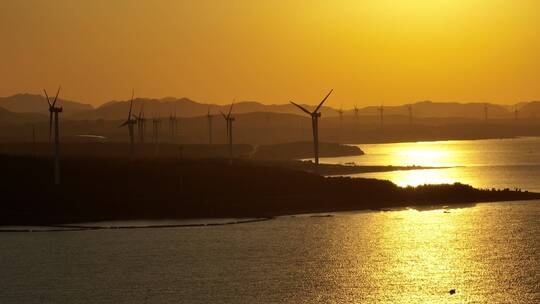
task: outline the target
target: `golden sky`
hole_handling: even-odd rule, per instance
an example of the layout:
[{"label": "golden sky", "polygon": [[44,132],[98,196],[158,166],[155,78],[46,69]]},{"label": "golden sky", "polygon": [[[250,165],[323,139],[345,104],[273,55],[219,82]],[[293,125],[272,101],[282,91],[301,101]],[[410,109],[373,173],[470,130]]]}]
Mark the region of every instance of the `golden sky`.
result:
[{"label": "golden sky", "polygon": [[291,100],[312,104],[317,103],[331,87],[336,90],[328,105],[350,107],[354,105],[400,104],[418,100],[451,101],[485,101],[512,103],[540,98],[540,0],[226,0],[1,0],[0,5],[0,70],[2,74],[0,97],[22,92],[39,93],[44,86],[53,92],[61,82],[64,97],[97,105],[109,100],[129,98],[133,87],[137,96],[154,97],[183,96],[204,102],[228,103],[232,100],[255,100],[267,103],[285,103]]}]

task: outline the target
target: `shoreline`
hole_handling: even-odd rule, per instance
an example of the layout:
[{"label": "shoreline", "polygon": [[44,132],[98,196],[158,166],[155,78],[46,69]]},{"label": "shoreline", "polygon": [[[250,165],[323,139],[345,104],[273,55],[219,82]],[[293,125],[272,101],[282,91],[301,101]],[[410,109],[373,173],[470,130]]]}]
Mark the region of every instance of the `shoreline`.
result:
[{"label": "shoreline", "polygon": [[[205,228],[255,223],[266,222],[283,218],[296,218],[300,217],[315,218],[325,218],[337,216],[342,214],[361,213],[394,212],[409,210],[415,210],[419,212],[439,210],[449,211],[457,209],[468,208],[472,208],[482,204],[489,204],[506,203],[510,204],[525,203],[540,203],[540,198],[535,199],[511,201],[492,201],[468,203],[443,204],[425,205],[415,205],[377,209],[332,210],[315,212],[304,212],[276,215],[271,217],[257,218],[238,218],[233,221],[200,223],[159,224],[141,225],[120,225],[116,226],[104,225],[94,225],[102,222],[78,223],[51,225],[39,225],[34,226],[22,225],[12,225],[6,226],[0,225],[0,233],[32,233],[55,232],[68,232],[85,231],[108,230],[155,229],[178,228]],[[118,220],[118,222],[146,221],[150,222],[154,221],[157,222],[166,220],[177,221],[202,220],[201,218],[169,219],[146,219]],[[27,229],[12,229],[17,227],[27,227]],[[212,219],[219,220],[225,218],[214,218]],[[6,230],[2,227],[10,227]],[[80,225],[82,224],[93,224],[91,225]],[[43,229],[32,229],[30,227]],[[212,220],[208,217],[207,220]]]},{"label": "shoreline", "polygon": [[[444,169],[456,168],[458,166],[422,166],[412,165],[406,166],[384,165],[346,165],[342,164],[320,163],[319,166],[319,174],[323,176],[333,177],[367,173],[374,173],[400,171],[421,170]],[[307,172],[309,173],[313,172],[314,164],[311,160],[291,160],[289,161],[255,161],[259,164],[280,167]]]},{"label": "shoreline", "polygon": [[522,138],[540,138],[540,136],[524,135],[509,135],[507,136],[497,136],[475,137],[454,137],[434,139],[414,139],[408,140],[406,139],[394,141],[393,140],[387,141],[365,141],[356,143],[346,142],[340,144],[351,146],[365,145],[384,144],[389,144],[412,143],[427,143],[440,142],[463,141],[470,141],[493,140],[515,139]]}]

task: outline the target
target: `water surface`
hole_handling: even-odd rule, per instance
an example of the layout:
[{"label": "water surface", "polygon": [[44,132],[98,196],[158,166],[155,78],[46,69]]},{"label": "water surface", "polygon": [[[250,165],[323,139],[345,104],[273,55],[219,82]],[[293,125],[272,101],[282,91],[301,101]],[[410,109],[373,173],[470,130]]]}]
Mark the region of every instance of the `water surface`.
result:
[{"label": "water surface", "polygon": [[[0,233],[0,303],[400,303],[540,303],[540,202],[521,202],[472,205],[466,208],[444,210],[340,213],[330,217],[284,217],[264,222],[211,227],[77,231],[73,232]],[[449,289],[456,289],[456,295],[449,295]]]},{"label": "water surface", "polygon": [[321,158],[322,163],[343,163],[353,162],[360,165],[430,166],[439,167],[455,167],[445,169],[419,170],[358,174],[353,176],[376,178],[389,180],[401,186],[460,182],[482,188],[506,188],[513,189],[518,188],[531,191],[540,192],[540,138],[536,137],[523,138],[486,140],[470,140],[426,142],[358,145],[367,155],[353,157]]}]

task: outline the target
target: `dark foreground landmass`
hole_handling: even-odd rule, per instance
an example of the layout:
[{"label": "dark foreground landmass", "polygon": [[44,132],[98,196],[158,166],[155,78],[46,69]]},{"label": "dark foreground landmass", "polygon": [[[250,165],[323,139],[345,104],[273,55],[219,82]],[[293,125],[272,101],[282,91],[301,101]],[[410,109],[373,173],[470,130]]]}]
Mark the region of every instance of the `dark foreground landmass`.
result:
[{"label": "dark foreground landmass", "polygon": [[505,190],[479,190],[463,184],[422,186],[414,188],[401,188],[388,181],[342,177],[324,177],[301,171],[261,164],[256,162],[237,161],[233,167],[223,160],[140,159],[132,161],[125,159],[103,158],[62,158],[62,186],[52,186],[52,161],[48,158],[38,158],[0,155],[2,195],[0,218],[0,225],[43,225],[112,220],[156,219],[265,217],[288,214],[386,208],[409,206],[425,206],[441,204],[538,199],[540,194]]},{"label": "dark foreground landmass", "polygon": [[[134,149],[134,157],[139,158],[189,158],[194,159],[225,158],[229,156],[229,146],[224,144],[196,144],[162,143],[157,144],[151,143],[136,143]],[[256,146],[245,144],[233,144],[233,152],[236,158],[259,160],[282,160],[305,159],[314,157],[312,142],[290,142],[292,143]],[[72,157],[115,158],[121,158],[130,154],[130,143],[120,142],[100,142],[84,141],[80,138],[81,142],[73,141],[62,142],[62,155]],[[51,156],[52,150],[50,142],[39,142],[35,144],[29,143],[0,143],[0,153],[12,155],[41,156]],[[356,146],[345,145],[336,143],[320,143],[320,157],[360,156],[365,153]]]}]

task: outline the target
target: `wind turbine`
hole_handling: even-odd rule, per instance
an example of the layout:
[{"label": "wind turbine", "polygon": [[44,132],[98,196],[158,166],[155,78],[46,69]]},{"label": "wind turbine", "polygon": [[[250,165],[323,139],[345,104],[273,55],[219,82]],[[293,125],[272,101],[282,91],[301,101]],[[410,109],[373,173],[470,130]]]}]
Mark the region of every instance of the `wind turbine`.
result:
[{"label": "wind turbine", "polygon": [[339,141],[341,141],[343,126],[343,115],[344,113],[341,106],[339,110],[338,109],[339,119]]},{"label": "wind turbine", "polygon": [[59,86],[57,93],[52,103],[51,102],[49,96],[44,88],[44,91],[47,101],[49,108],[49,141],[52,133],[53,123],[54,119],[54,135],[55,133],[54,140],[54,181],[55,185],[60,185],[60,167],[59,144],[60,146],[59,139],[59,120],[58,115],[63,111],[62,107],[57,107],[56,105],[61,87]]},{"label": "wind turbine", "polygon": [[380,127],[383,128],[384,124],[384,107],[382,104],[378,109],[380,117]]},{"label": "wind turbine", "polygon": [[[210,107],[208,107],[208,111],[206,117],[207,115],[208,127],[208,135],[209,145],[212,145],[212,122],[213,116],[210,112]],[[228,135],[228,130],[227,133]]]},{"label": "wind turbine", "polygon": [[174,108],[174,114],[172,113],[170,114],[169,121],[170,135],[174,142],[174,140],[177,132],[177,128],[178,124],[176,112],[176,105]]},{"label": "wind turbine", "polygon": [[514,119],[517,121],[519,118],[518,113],[519,115],[518,110],[516,107],[514,110]]},{"label": "wind turbine", "polygon": [[312,113],[306,109],[298,104],[291,101],[291,103],[307,114],[311,116],[313,133],[314,154],[315,158],[315,173],[318,174],[319,158],[318,125],[318,120],[321,116],[321,113],[319,111],[324,102],[326,101],[333,91],[333,88],[318,105]]},{"label": "wind turbine", "polygon": [[133,158],[134,154],[134,126],[137,122],[135,115],[132,115],[132,110],[134,95],[134,90],[132,90],[132,96],[130,101],[130,105],[128,115],[126,121],[119,126],[120,127],[128,126],[128,129],[130,140],[130,157]]},{"label": "wind turbine", "polygon": [[234,100],[230,107],[227,115],[225,115],[222,111],[221,113],[225,120],[226,120],[227,134],[227,139],[229,147],[229,165],[232,165],[233,161],[233,129],[232,127],[235,120],[235,118],[231,116],[232,111],[234,104]]},{"label": "wind turbine", "polygon": [[412,105],[408,105],[407,107],[409,118],[409,125],[412,125],[413,119],[413,112]]},{"label": "wind turbine", "polygon": [[145,127],[145,125],[147,120],[144,116],[144,100],[141,105],[141,108],[138,115],[135,115],[136,120],[137,124],[137,127],[139,135],[139,141],[141,144],[144,143]]},{"label": "wind turbine", "polygon": [[356,104],[355,103],[354,109],[355,115],[355,119],[358,120],[359,116],[359,110]]},{"label": "wind turbine", "polygon": [[153,120],[152,118],[153,134],[155,148],[154,151],[154,155],[156,155],[158,154],[159,146],[159,141],[158,143],[159,137],[159,133],[161,120],[159,117],[159,112],[156,118],[155,114]]}]

